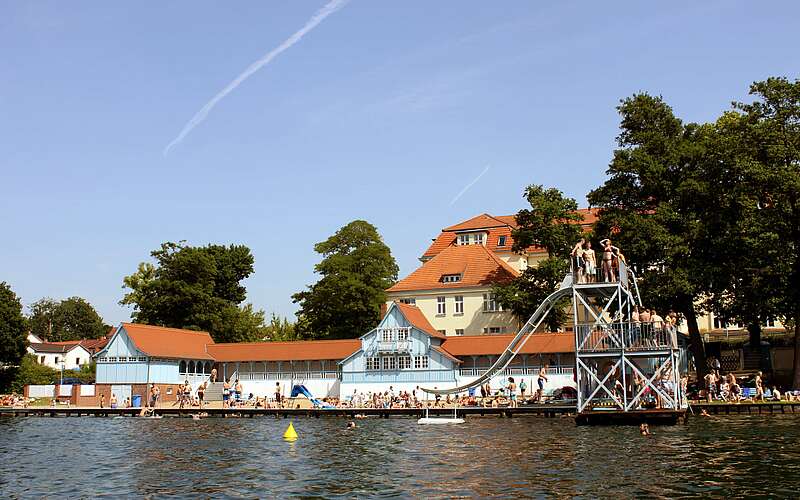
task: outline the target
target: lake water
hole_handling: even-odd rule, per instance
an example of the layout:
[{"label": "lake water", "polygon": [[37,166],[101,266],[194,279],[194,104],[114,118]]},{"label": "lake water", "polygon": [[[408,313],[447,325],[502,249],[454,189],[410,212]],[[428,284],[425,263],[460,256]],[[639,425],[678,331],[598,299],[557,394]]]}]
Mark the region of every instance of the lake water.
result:
[{"label": "lake water", "polygon": [[643,438],[635,427],[576,427],[571,419],[474,417],[461,426],[421,426],[409,418],[358,420],[358,429],[345,429],[346,420],[338,418],[298,419],[293,421],[300,438],[289,444],[280,438],[289,421],[275,418],[227,419],[45,418],[0,418],[0,493],[4,497],[122,497],[292,497],[531,497],[555,496],[602,497],[748,496],[769,494],[779,497],[797,497],[800,484],[800,418],[791,415],[695,418],[685,425],[652,428],[653,435]]}]

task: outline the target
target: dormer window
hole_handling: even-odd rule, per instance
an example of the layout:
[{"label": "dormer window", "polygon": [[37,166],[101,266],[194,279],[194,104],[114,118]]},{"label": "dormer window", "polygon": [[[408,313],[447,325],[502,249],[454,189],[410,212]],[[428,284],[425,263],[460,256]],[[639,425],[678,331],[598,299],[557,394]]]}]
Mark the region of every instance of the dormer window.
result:
[{"label": "dormer window", "polygon": [[497,247],[502,247],[506,245],[506,236],[504,235],[500,236],[499,235]]},{"label": "dormer window", "polygon": [[458,239],[459,245],[469,245],[470,243],[470,235],[468,234],[461,234]]},{"label": "dormer window", "polygon": [[466,245],[477,244],[484,245],[486,238],[486,232],[474,232],[472,233],[467,233],[459,234],[457,241],[459,245]]},{"label": "dormer window", "polygon": [[442,276],[441,281],[444,283],[451,283],[460,282],[463,275],[459,274],[447,274]]}]

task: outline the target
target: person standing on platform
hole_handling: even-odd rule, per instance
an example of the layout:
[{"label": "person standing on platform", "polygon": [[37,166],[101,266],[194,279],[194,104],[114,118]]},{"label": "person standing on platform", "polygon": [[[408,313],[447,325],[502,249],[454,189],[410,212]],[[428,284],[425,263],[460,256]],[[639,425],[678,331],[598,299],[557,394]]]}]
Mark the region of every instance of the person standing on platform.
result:
[{"label": "person standing on platform", "polygon": [[572,258],[572,266],[574,271],[576,275],[577,283],[584,283],[583,269],[584,271],[584,261],[583,257],[584,251],[585,238],[581,238],[578,243],[575,244],[570,254]]},{"label": "person standing on platform", "polygon": [[547,375],[547,371],[548,365],[543,365],[540,369],[537,381],[538,385],[538,388],[535,400],[540,403],[543,401],[544,391],[544,385],[548,380]]},{"label": "person standing on platform", "polygon": [[585,242],[583,256],[584,264],[584,283],[596,283],[596,257],[595,252],[592,248],[590,240]]}]

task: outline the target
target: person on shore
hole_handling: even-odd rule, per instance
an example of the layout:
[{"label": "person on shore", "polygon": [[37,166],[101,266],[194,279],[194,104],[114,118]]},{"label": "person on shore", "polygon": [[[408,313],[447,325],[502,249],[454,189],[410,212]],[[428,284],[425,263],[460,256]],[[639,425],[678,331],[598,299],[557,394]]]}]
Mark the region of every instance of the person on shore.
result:
[{"label": "person on shore", "polygon": [[210,378],[211,384],[216,383],[217,379],[217,372],[216,368],[212,368]]},{"label": "person on shore", "polygon": [[231,387],[229,379],[223,383],[223,407],[225,408],[229,407],[230,403],[230,395]]},{"label": "person on shore", "polygon": [[603,245],[603,257],[602,268],[603,278],[605,282],[612,282],[616,281],[613,265],[614,253],[614,247],[613,247],[610,239],[605,239],[601,241],[601,245]]},{"label": "person on shore", "polygon": [[118,405],[118,401],[115,394],[112,392],[110,399],[110,406],[112,409],[116,409]]},{"label": "person on shore", "polygon": [[713,371],[706,374],[704,378],[706,387],[706,392],[707,402],[711,403],[713,399],[716,395],[716,384],[717,380],[716,376]]},{"label": "person on shore", "polygon": [[527,388],[527,384],[524,379],[521,379],[519,386],[520,390],[520,397],[523,401],[524,403],[525,393]]},{"label": "person on shore", "polygon": [[585,242],[583,255],[584,265],[584,279],[586,283],[596,283],[596,255],[589,240]]},{"label": "person on shore", "polygon": [[201,383],[197,390],[197,394],[199,401],[200,407],[202,408],[204,404],[204,393],[206,389],[206,382],[202,382],[204,383]]},{"label": "person on shore", "polygon": [[104,394],[101,394],[99,400],[99,406],[101,409],[105,407],[105,398]]},{"label": "person on shore", "polygon": [[235,386],[236,396],[236,400],[238,401],[242,400],[243,396],[243,387],[239,379],[236,379]]},{"label": "person on shore", "polygon": [[191,395],[192,390],[191,386],[187,380],[184,385],[183,404],[187,404],[191,405],[192,400]]},{"label": "person on shore", "polygon": [[275,391],[275,400],[278,405],[280,405],[281,401],[281,389],[280,382],[276,382]]},{"label": "person on shore", "polygon": [[124,408],[130,408],[131,406],[131,402],[129,397],[126,397],[125,401],[124,402]]},{"label": "person on shore", "polygon": [[583,275],[584,271],[584,257],[583,259],[584,250],[585,238],[581,238],[578,243],[575,244],[570,253],[573,262],[572,266],[575,273],[576,273],[577,283],[584,283],[584,277]]},{"label": "person on shore", "polygon": [[547,372],[548,365],[545,365],[540,368],[537,381],[538,389],[536,394],[535,401],[541,403],[543,399],[544,391],[544,384],[548,381]]},{"label": "person on shore", "polygon": [[508,377],[508,384],[507,388],[509,393],[509,401],[510,399],[509,407],[515,408],[517,405],[516,384],[513,377]]},{"label": "person on shore", "polygon": [[773,386],[772,389],[772,397],[774,401],[780,402],[782,400],[782,396],[777,386]]},{"label": "person on shore", "polygon": [[756,396],[761,402],[765,401],[763,383],[762,376],[762,372],[758,371],[755,380],[756,392]]}]

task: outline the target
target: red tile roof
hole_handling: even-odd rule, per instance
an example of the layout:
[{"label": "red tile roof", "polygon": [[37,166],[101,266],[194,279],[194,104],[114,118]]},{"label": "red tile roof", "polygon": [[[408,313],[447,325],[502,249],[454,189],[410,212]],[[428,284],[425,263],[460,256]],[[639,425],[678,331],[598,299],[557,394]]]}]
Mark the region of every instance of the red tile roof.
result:
[{"label": "red tile roof", "polygon": [[[481,214],[466,221],[444,228],[424,253],[422,259],[428,259],[436,255],[449,246],[455,246],[458,232],[484,230],[488,233],[486,247],[495,252],[510,252],[513,245],[512,230],[517,228],[516,215],[494,216],[487,214]],[[588,231],[597,219],[599,208],[583,208],[576,211],[585,218],[580,224],[584,231]],[[504,247],[498,247],[497,243],[500,236],[507,236]],[[541,247],[531,246],[526,251],[533,253],[542,251]]]},{"label": "red tile roof", "polygon": [[[484,286],[506,282],[518,276],[518,272],[511,267],[482,245],[455,245],[447,247],[430,260],[425,262],[419,268],[387,290],[387,292],[414,290],[447,289],[480,286]],[[442,275],[461,274],[461,280],[457,282],[442,283]]]},{"label": "red tile roof", "polygon": [[122,327],[127,333],[138,349],[149,356],[174,359],[180,358],[213,360],[205,347],[215,343],[210,335],[206,332],[130,323],[123,323]]},{"label": "red tile roof", "polygon": [[445,339],[446,336],[437,331],[430,323],[418,307],[411,305],[397,302],[395,303],[406,319],[414,326],[432,336]]},{"label": "red tile roof", "polygon": [[455,357],[451,354],[449,353],[441,347],[437,346],[431,346],[431,349],[441,354],[447,358],[457,363],[462,363],[462,360],[459,359]]},{"label": "red tile roof", "polygon": [[[454,356],[485,355],[499,355],[505,350],[515,335],[480,335],[476,336],[470,336],[448,337],[441,346],[448,352]],[[558,353],[574,352],[574,335],[570,333],[544,333],[531,335],[519,354]]]},{"label": "red tile roof", "polygon": [[361,348],[361,341],[357,339],[345,339],[343,340],[330,340],[278,342],[240,343],[227,343],[208,345],[208,351],[217,362],[245,361],[302,361],[325,360],[341,360],[351,355]]}]

